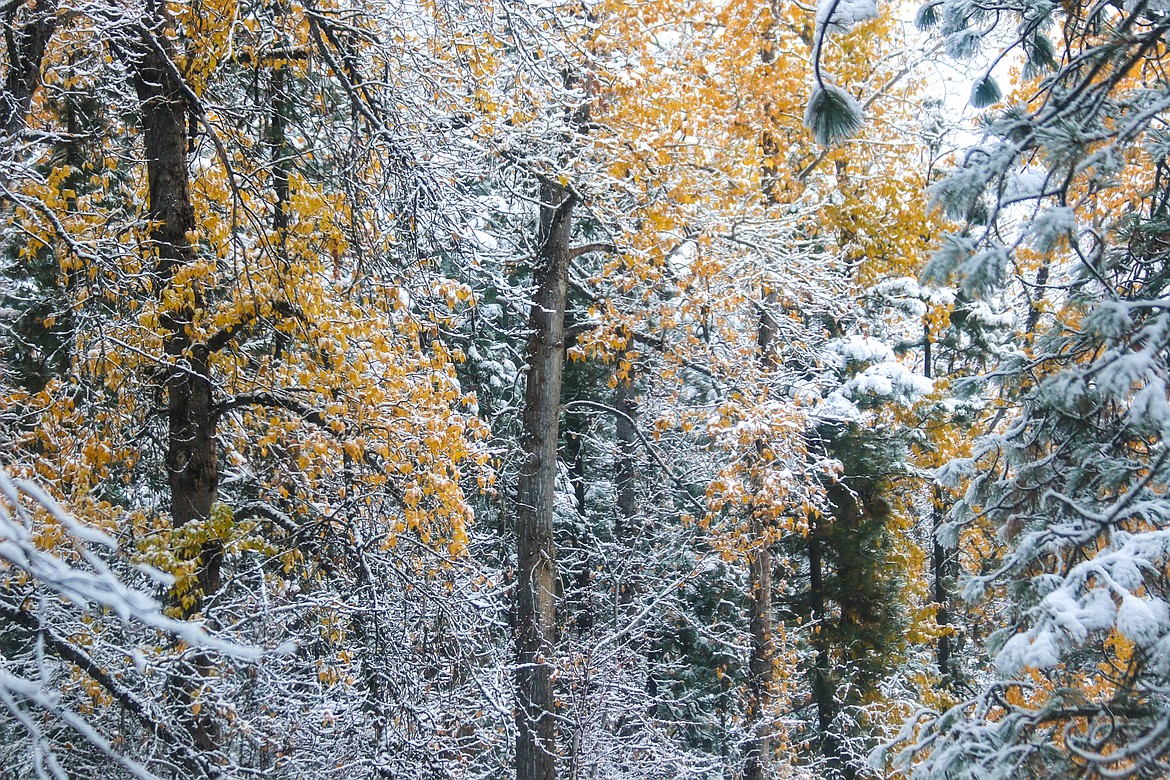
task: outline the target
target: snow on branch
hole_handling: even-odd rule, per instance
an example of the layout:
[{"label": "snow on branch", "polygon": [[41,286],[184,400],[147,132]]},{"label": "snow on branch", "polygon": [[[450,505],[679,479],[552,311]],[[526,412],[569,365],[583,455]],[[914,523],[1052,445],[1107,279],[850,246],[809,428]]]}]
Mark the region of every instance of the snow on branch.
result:
[{"label": "snow on branch", "polygon": [[[164,614],[162,606],[149,595],[125,585],[93,550],[94,546],[115,550],[117,545],[109,536],[77,521],[38,486],[26,480],[14,480],[0,470],[0,561],[24,572],[43,587],[86,610],[109,609],[125,622],[136,622],[180,639],[190,646],[213,650],[241,660],[258,660],[263,651],[222,640],[208,633],[196,623],[174,619]],[[81,569],[51,552],[39,549],[33,538],[33,514],[25,504],[29,501],[45,509],[73,540],[75,548],[90,570]]]},{"label": "snow on branch", "polygon": [[[49,777],[70,778],[58,762],[39,718],[32,718],[25,708],[31,706],[55,718],[134,777],[146,779],[158,776],[117,750],[89,721],[68,707],[43,666],[47,655],[79,669],[188,767],[199,768],[208,778],[218,774],[151,698],[140,695],[101,662],[94,653],[72,640],[67,632],[54,625],[45,608],[53,602],[73,606],[86,615],[114,614],[125,624],[152,629],[191,648],[207,649],[244,662],[260,659],[264,651],[214,637],[199,624],[167,617],[161,604],[150,595],[123,582],[98,552],[115,553],[118,545],[108,535],[77,520],[34,482],[13,478],[0,469],[0,568],[24,575],[23,581],[39,590],[39,598],[24,597],[23,603],[0,603],[0,625],[35,638],[39,680],[14,673],[15,660],[0,652],[0,706],[29,733],[34,764]],[[65,532],[65,540],[54,550],[41,549],[34,535],[40,510]],[[137,649],[130,647],[118,649],[126,657],[136,657]],[[148,571],[156,580],[168,580],[161,572]]]}]

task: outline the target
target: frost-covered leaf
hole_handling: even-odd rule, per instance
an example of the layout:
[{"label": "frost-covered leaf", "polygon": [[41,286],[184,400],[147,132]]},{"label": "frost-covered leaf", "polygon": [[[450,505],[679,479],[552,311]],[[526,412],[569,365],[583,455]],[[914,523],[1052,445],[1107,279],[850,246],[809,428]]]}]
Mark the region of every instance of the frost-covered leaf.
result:
[{"label": "frost-covered leaf", "polygon": [[1133,396],[1127,416],[1127,421],[1136,431],[1154,435],[1164,436],[1170,432],[1170,408],[1166,383],[1159,377],[1153,377]]},{"label": "frost-covered leaf", "polygon": [[924,31],[938,24],[939,18],[937,9],[938,3],[923,3],[919,8],[915,16],[915,26],[920,30]]},{"label": "frost-covered leaf", "polygon": [[889,361],[869,366],[861,373],[849,379],[840,390],[843,395],[858,402],[867,398],[871,404],[876,400],[886,400],[904,403],[910,403],[930,393],[933,387],[932,380],[912,372],[899,362]]},{"label": "frost-covered leaf", "polygon": [[941,466],[935,471],[934,478],[940,484],[953,489],[961,486],[966,479],[975,473],[975,461],[971,458],[953,458]]},{"label": "frost-covered leaf", "polygon": [[972,165],[954,170],[930,188],[930,199],[933,205],[940,206],[948,217],[958,220],[966,220],[973,214],[980,199],[984,197],[990,180],[990,173],[985,167]]},{"label": "frost-covered leaf", "polygon": [[818,0],[817,7],[817,21],[818,28],[823,27],[833,31],[843,31],[847,30],[857,23],[871,19],[877,16],[878,10],[876,0]]},{"label": "frost-covered leaf", "polygon": [[1058,665],[1060,657],[1060,649],[1055,637],[1047,632],[1034,635],[1028,632],[1015,634],[1005,643],[995,658],[995,666],[1003,675],[1014,675],[1025,669],[1045,670]]},{"label": "frost-covered leaf", "polygon": [[949,283],[952,277],[975,253],[975,243],[970,237],[954,234],[947,234],[941,244],[931,256],[922,273],[922,283],[928,285],[942,286]]},{"label": "frost-covered leaf", "polygon": [[1030,127],[1029,130],[1033,135],[1037,144],[1043,153],[1045,162],[1049,167],[1058,169],[1076,164],[1085,156],[1086,151],[1084,130],[1074,123],[1063,120],[1057,120],[1038,127]]},{"label": "frost-covered leaf", "polygon": [[1123,303],[1115,301],[1102,301],[1094,306],[1086,316],[1084,322],[1085,330],[1109,340],[1116,340],[1122,338],[1133,326],[1133,320],[1129,307]]},{"label": "frost-covered leaf", "polygon": [[1170,156],[1170,130],[1159,128],[1152,128],[1144,141],[1144,145],[1149,155],[1155,160],[1162,160]]},{"label": "frost-covered leaf", "polygon": [[1029,38],[1024,47],[1025,55],[1025,65],[1023,73],[1025,79],[1029,80],[1037,78],[1043,74],[1050,71],[1056,67],[1055,51],[1051,41],[1044,33],[1038,32]]},{"label": "frost-covered leaf", "polygon": [[833,340],[828,346],[829,352],[842,358],[845,362],[862,363],[876,363],[894,361],[895,355],[888,345],[878,339],[858,334],[853,334],[845,338]]},{"label": "frost-covered leaf", "polygon": [[992,246],[970,257],[961,264],[957,271],[961,288],[970,295],[978,297],[987,295],[996,291],[1002,286],[1006,278],[1008,259],[1008,255],[1002,247]]},{"label": "frost-covered leaf", "polygon": [[944,47],[948,56],[961,60],[968,59],[979,51],[982,41],[982,35],[972,29],[962,29],[947,35],[944,39]]},{"label": "frost-covered leaf", "polygon": [[1167,619],[1170,612],[1164,602],[1138,597],[1126,592],[1122,597],[1122,602],[1117,614],[1117,626],[1119,631],[1137,645],[1143,647],[1151,645],[1159,639],[1167,630]]},{"label": "frost-covered leaf", "polygon": [[1145,383],[1151,376],[1154,367],[1151,355],[1144,351],[1137,352],[1115,353],[1099,362],[1095,377],[1100,392],[1119,398],[1127,396],[1138,386]]},{"label": "frost-covered leaf", "polygon": [[1003,179],[1001,202],[1010,203],[1039,198],[1044,195],[1047,178],[1044,174],[1036,170],[1024,170],[1007,174]]}]

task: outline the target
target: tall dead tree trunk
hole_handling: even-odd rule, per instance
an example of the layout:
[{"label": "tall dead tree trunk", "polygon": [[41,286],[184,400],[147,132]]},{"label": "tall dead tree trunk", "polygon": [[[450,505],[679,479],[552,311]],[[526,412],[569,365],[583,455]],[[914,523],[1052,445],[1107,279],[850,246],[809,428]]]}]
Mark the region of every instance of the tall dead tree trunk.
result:
[{"label": "tall dead tree trunk", "polygon": [[527,376],[522,441],[524,460],[517,487],[516,527],[518,572],[515,593],[517,677],[517,780],[554,780],[556,773],[556,718],[551,659],[555,635],[555,609],[557,578],[553,526],[560,400],[564,354],[564,322],[574,197],[566,188],[549,180],[541,184],[540,250],[535,276],[537,288],[530,314]]}]

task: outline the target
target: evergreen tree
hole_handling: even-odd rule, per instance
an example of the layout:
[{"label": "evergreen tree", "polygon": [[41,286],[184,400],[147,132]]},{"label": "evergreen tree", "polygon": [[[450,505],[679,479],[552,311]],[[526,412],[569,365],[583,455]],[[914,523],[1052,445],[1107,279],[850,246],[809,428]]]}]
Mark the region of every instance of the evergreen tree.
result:
[{"label": "evergreen tree", "polygon": [[985,117],[982,139],[933,190],[936,201],[959,226],[942,238],[926,274],[933,279],[954,279],[967,295],[985,300],[996,311],[1014,310],[1014,346],[988,367],[1001,407],[970,455],[941,470],[940,480],[966,489],[940,538],[951,546],[984,524],[996,530],[988,566],[969,575],[964,592],[998,615],[999,629],[989,640],[995,667],[958,706],[929,716],[914,732],[915,777],[1156,777],[1167,772],[1170,605],[1165,574],[1167,563],[1166,343],[1165,284],[1166,165],[1160,114],[1170,95],[1165,73],[1167,13],[1148,5],[1005,3],[994,15],[963,2],[925,4],[918,18],[954,56],[970,57],[995,40],[990,32],[1012,24],[1011,49],[1023,56],[1025,81],[1017,94],[1005,99],[988,67],[974,83],[973,105],[1007,104]]}]

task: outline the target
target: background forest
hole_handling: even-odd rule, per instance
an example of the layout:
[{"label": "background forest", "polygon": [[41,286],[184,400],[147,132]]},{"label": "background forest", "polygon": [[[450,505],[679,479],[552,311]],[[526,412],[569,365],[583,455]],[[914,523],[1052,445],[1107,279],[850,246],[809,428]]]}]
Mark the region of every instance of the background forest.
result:
[{"label": "background forest", "polygon": [[513,778],[517,780],[719,778],[1163,778],[1170,772],[1170,152],[1169,5],[1148,0],[930,0],[918,10],[860,0],[580,0],[0,0],[0,778]]}]

